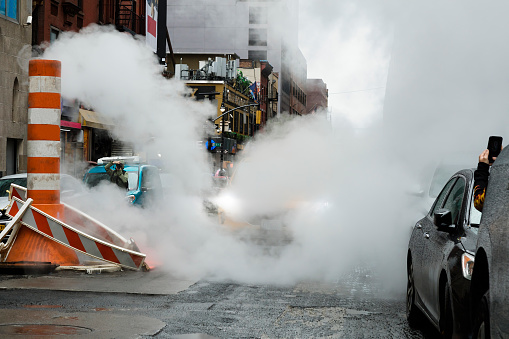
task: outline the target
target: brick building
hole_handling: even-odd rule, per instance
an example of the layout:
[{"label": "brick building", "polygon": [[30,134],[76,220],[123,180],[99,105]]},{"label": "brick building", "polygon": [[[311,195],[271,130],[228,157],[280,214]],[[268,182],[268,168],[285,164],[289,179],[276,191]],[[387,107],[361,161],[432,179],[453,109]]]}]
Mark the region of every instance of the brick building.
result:
[{"label": "brick building", "polygon": [[52,0],[48,1],[33,1],[33,6],[32,45],[37,46],[44,42],[51,42],[55,40],[62,31],[78,31],[82,28],[94,23],[102,25],[114,25],[118,30],[143,35],[145,34],[145,17],[146,1],[122,0]]},{"label": "brick building", "polygon": [[307,101],[306,110],[307,114],[312,114],[318,111],[322,110],[326,110],[328,107],[328,91],[327,86],[322,79],[307,79]]}]

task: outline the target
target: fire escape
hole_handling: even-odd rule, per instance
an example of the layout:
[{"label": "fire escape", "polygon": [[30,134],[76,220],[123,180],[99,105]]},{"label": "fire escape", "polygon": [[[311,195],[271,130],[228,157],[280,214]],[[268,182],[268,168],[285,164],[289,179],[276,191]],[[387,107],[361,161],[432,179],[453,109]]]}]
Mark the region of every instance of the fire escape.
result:
[{"label": "fire escape", "polygon": [[136,0],[115,0],[115,25],[118,30],[124,32],[128,32],[134,35],[137,34],[144,35],[145,33],[144,1],[141,1],[141,10],[139,11],[140,15],[136,13]]}]

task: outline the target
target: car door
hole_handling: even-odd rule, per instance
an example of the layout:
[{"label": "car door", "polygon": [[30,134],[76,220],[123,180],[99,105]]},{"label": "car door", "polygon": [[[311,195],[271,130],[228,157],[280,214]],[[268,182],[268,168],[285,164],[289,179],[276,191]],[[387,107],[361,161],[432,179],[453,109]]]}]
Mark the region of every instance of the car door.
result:
[{"label": "car door", "polygon": [[141,188],[142,194],[140,198],[141,204],[146,205],[152,204],[157,202],[162,196],[161,181],[159,175],[158,168],[145,166],[142,168],[141,183]]},{"label": "car door", "polygon": [[[448,257],[457,240],[456,232],[439,231],[436,225],[432,224],[428,231],[429,233],[426,244],[426,252],[433,264],[427,265],[427,272],[429,284],[425,293],[429,302],[428,309],[435,319],[439,319],[440,313],[439,286],[439,282],[441,271]],[[462,176],[457,176],[453,186],[448,193],[442,207],[443,208],[451,211],[452,222],[456,226],[456,230],[463,226],[462,218],[463,202],[465,199],[466,179]]]},{"label": "car door", "polygon": [[430,277],[429,270],[430,266],[440,265],[441,261],[436,257],[432,256],[431,247],[429,244],[429,239],[431,235],[436,229],[433,223],[433,216],[435,212],[443,206],[451,188],[452,188],[457,179],[455,176],[449,180],[444,187],[436,199],[428,215],[417,224],[417,228],[421,228],[421,234],[420,232],[422,246],[420,246],[421,252],[414,254],[415,267],[414,268],[415,286],[424,305],[427,310],[430,311],[431,300],[430,291],[430,284],[434,284]]}]

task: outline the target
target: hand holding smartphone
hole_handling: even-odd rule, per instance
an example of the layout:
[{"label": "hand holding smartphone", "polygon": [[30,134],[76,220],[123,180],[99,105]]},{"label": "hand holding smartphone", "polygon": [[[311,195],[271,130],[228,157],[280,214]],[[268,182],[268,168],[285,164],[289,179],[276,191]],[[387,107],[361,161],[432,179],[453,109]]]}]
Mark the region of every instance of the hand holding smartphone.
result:
[{"label": "hand holding smartphone", "polygon": [[496,158],[500,153],[502,148],[502,144],[503,138],[499,136],[491,136],[490,135],[487,149],[489,150],[489,155],[488,160],[489,158],[489,162],[491,165],[494,161],[493,157],[494,158]]}]

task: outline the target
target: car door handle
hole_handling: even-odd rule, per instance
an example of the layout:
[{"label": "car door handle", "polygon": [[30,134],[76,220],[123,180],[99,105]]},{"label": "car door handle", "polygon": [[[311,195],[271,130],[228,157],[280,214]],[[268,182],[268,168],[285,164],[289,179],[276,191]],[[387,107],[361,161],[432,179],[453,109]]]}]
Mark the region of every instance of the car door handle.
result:
[{"label": "car door handle", "polygon": [[424,232],[424,236],[426,239],[430,239],[428,238],[430,237],[428,232]]},{"label": "car door handle", "polygon": [[420,224],[416,224],[416,228],[418,229],[422,229],[422,225]]}]

